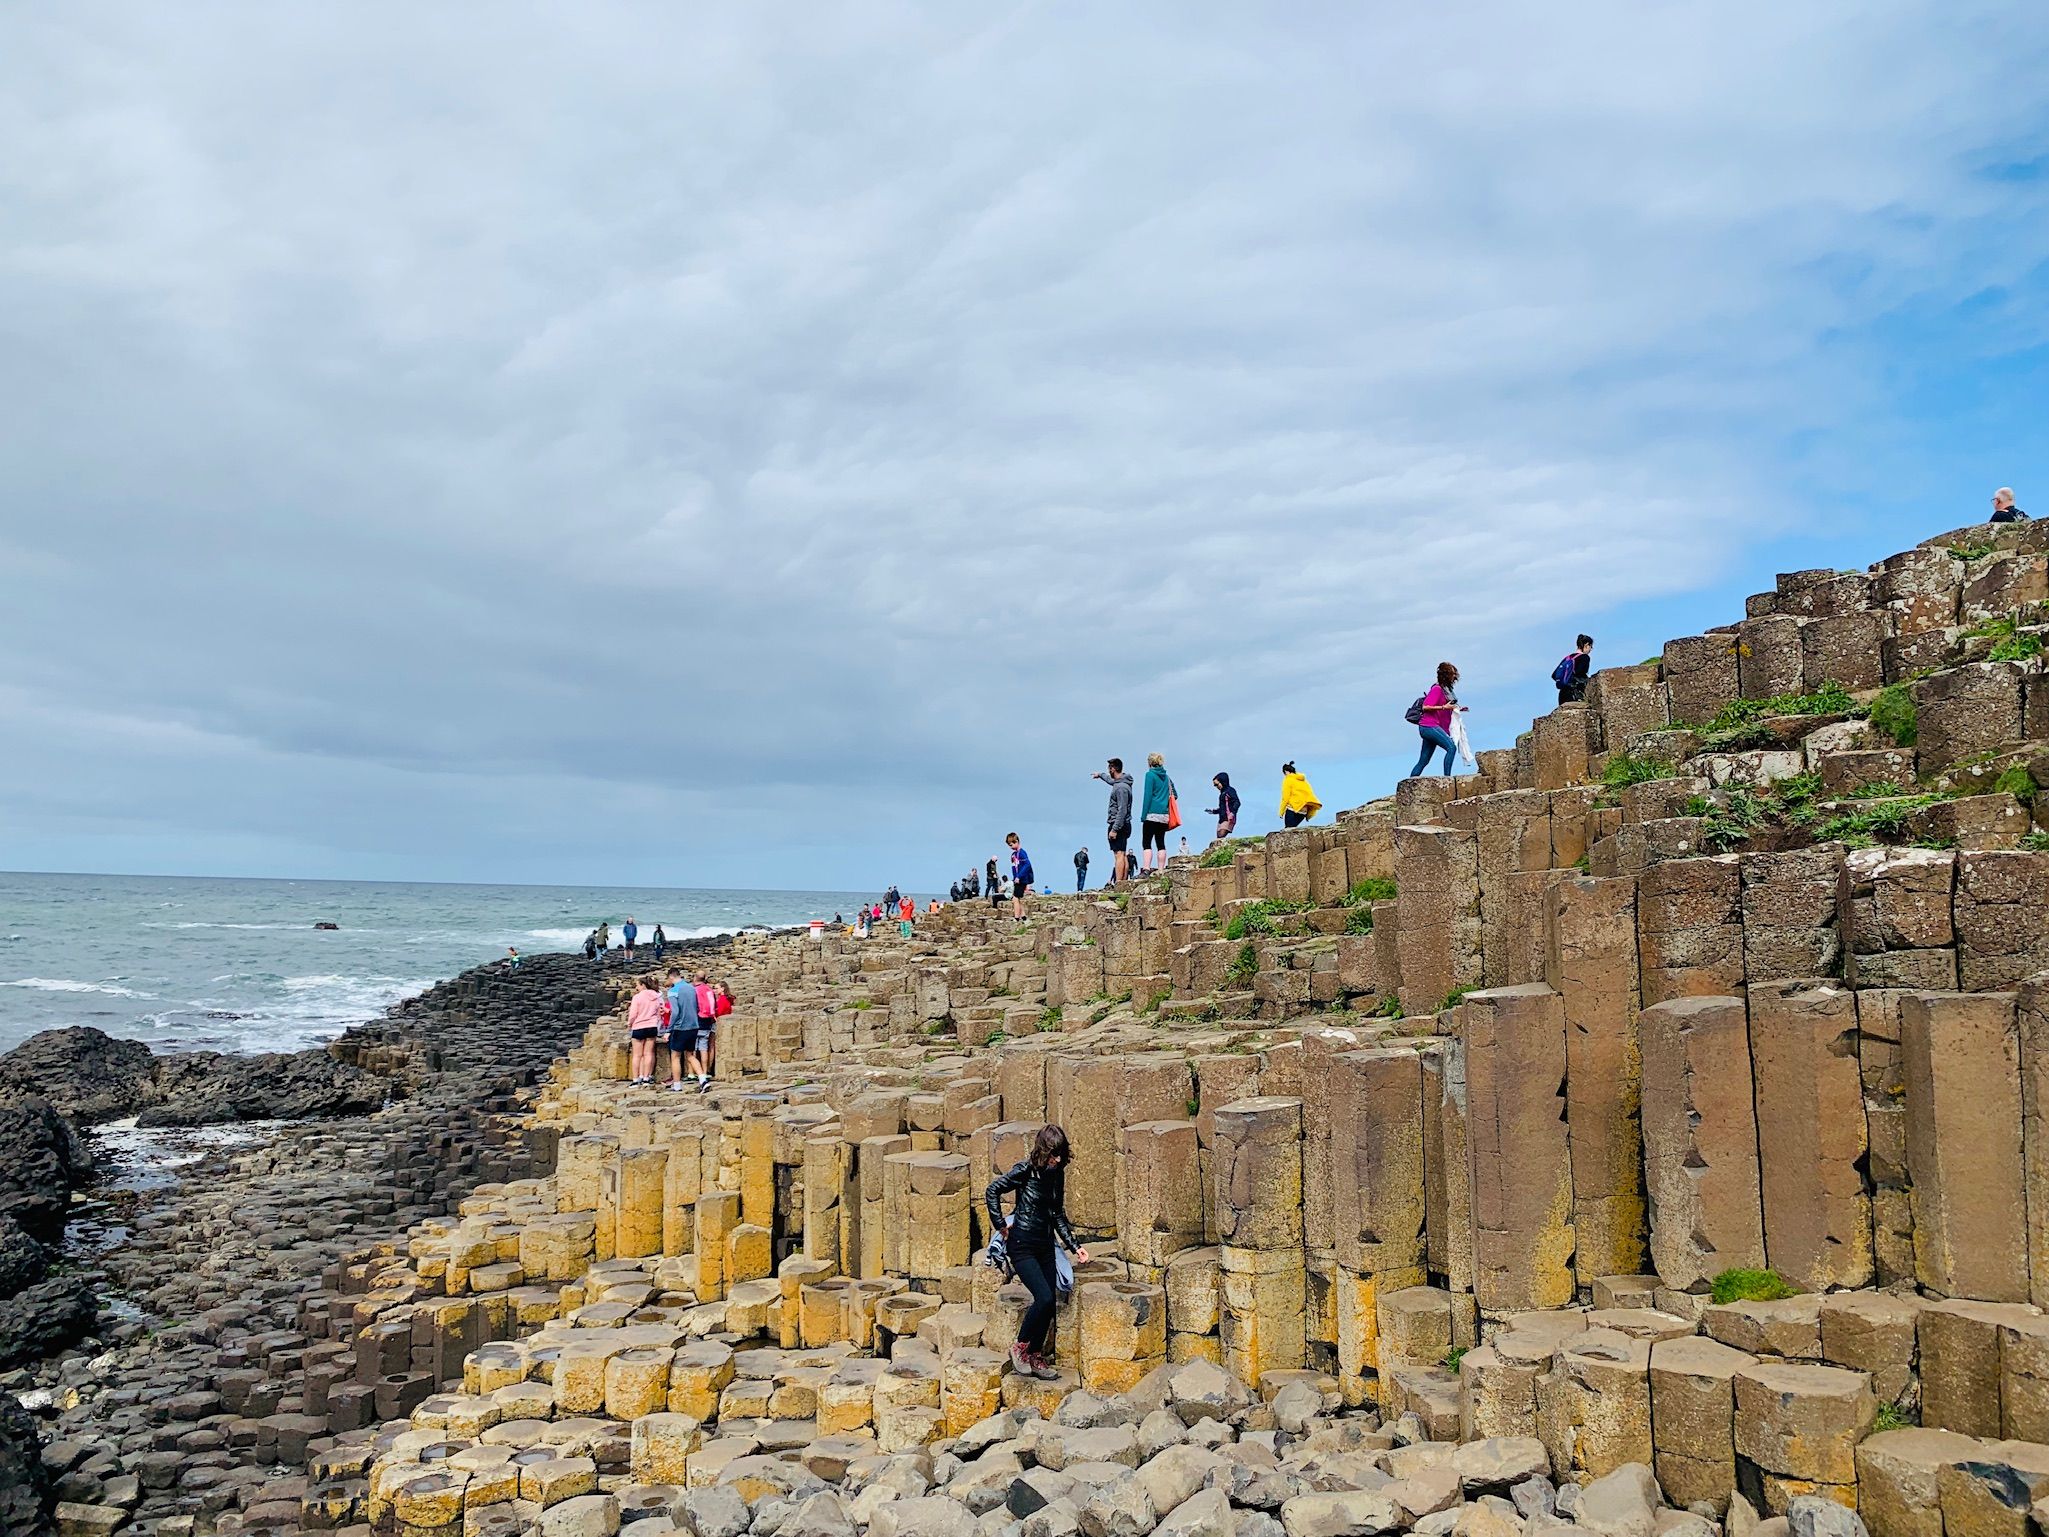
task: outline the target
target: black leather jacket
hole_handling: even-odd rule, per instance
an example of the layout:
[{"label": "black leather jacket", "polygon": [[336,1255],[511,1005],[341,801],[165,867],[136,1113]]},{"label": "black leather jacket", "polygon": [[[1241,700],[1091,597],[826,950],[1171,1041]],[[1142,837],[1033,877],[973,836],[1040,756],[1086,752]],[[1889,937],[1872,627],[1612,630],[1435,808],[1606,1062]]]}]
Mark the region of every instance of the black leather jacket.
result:
[{"label": "black leather jacket", "polygon": [[987,1188],[985,1199],[994,1232],[1004,1230],[1003,1195],[1017,1193],[1008,1241],[1011,1249],[1049,1247],[1055,1236],[1070,1252],[1079,1248],[1064,1210],[1064,1167],[1035,1167],[1027,1158],[995,1178]]}]

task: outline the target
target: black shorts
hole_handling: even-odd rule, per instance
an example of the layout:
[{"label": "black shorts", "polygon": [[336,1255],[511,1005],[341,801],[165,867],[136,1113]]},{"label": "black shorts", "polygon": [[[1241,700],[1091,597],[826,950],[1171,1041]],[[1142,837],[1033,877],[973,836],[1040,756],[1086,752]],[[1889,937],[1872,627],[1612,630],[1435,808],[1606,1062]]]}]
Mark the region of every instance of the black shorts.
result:
[{"label": "black shorts", "polygon": [[630,1032],[631,1039],[635,1041],[652,1040],[660,1033],[658,1029],[635,1029]]},{"label": "black shorts", "polygon": [[1115,829],[1109,831],[1108,838],[1109,849],[1114,854],[1127,852],[1130,833],[1130,829],[1128,825],[1119,830]]},{"label": "black shorts", "polygon": [[1168,828],[1165,822],[1148,821],[1143,824],[1142,835],[1142,850],[1148,848],[1156,848],[1164,852]]},{"label": "black shorts", "polygon": [[684,1029],[671,1029],[667,1035],[667,1047],[673,1052],[680,1054],[694,1049],[695,1028]]}]

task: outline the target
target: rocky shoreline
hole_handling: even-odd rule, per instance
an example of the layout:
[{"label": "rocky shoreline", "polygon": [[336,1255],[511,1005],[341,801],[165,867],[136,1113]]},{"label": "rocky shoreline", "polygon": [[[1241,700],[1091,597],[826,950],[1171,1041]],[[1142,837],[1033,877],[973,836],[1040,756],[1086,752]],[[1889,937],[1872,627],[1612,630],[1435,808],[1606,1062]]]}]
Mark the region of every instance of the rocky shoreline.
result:
[{"label": "rocky shoreline", "polygon": [[[308,1343],[295,1328],[301,1304],[344,1253],[399,1239],[414,1221],[446,1213],[475,1185],[528,1173],[523,1136],[507,1114],[612,1003],[609,966],[544,954],[512,970],[494,962],[441,983],[319,1049],[244,1057],[209,1052],[164,1057],[86,1027],[45,1032],[0,1059],[0,1537],[43,1531],[169,1533],[253,1527],[266,1500],[298,1516],[304,1445],[289,1445],[292,1403],[259,1368]],[[726,940],[678,945],[679,953],[717,952]],[[240,1129],[192,1136],[193,1127]]]}]

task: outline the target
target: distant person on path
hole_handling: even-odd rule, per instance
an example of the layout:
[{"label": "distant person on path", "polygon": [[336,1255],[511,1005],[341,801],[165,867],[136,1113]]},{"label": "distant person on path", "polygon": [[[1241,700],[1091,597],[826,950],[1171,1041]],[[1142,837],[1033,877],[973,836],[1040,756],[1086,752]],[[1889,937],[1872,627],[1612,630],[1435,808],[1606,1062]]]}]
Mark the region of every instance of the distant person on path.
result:
[{"label": "distant person on path", "polygon": [[1552,680],[1558,691],[1558,703],[1563,704],[1583,701],[1591,671],[1591,653],[1594,645],[1593,638],[1581,632],[1577,637],[1575,650],[1562,658],[1552,672]]},{"label": "distant person on path", "polygon": [[653,950],[657,964],[661,961],[667,945],[667,939],[663,926],[658,923],[653,934]]},{"label": "distant person on path", "polygon": [[1990,521],[1995,524],[2028,521],[2030,517],[2015,504],[2015,496],[2011,488],[2002,487],[1996,491],[1992,499],[1993,513]]},{"label": "distant person on path", "polygon": [[883,905],[885,909],[893,909],[899,905],[901,898],[898,888],[892,883],[887,889],[883,898]]},{"label": "distant person on path", "polygon": [[1110,785],[1110,794],[1107,811],[1107,834],[1109,848],[1113,855],[1113,881],[1125,881],[1131,874],[1128,846],[1132,821],[1133,781],[1125,771],[1121,758],[1113,757],[1107,760],[1106,771],[1096,773],[1091,777]]},{"label": "distant person on path", "polygon": [[1213,787],[1218,795],[1218,804],[1208,812],[1218,819],[1215,841],[1221,841],[1231,835],[1235,829],[1242,804],[1241,796],[1232,786],[1227,772],[1219,772],[1213,776]]},{"label": "distant person on path", "polygon": [[999,905],[1001,898],[999,887],[1000,879],[997,861],[992,857],[986,862],[985,877],[985,887],[992,909]]},{"label": "distant person on path", "polygon": [[629,1004],[627,1020],[631,1051],[631,1082],[637,1085],[652,1085],[654,1081],[654,1056],[657,1038],[663,1029],[663,1000],[653,975],[643,975]]},{"label": "distant person on path", "polygon": [[521,964],[521,958],[516,947],[508,947],[506,966],[510,969],[518,969]]},{"label": "distant person on path", "polygon": [[[1140,873],[1151,873],[1154,869],[1164,870],[1166,863],[1166,834],[1175,823],[1174,812],[1175,790],[1164,766],[1163,756],[1156,752],[1150,754],[1142,792]],[[1158,855],[1157,865],[1152,861],[1155,850]]]},{"label": "distant person on path", "polygon": [[622,925],[622,936],[624,953],[628,964],[632,964],[638,931],[636,921],[630,915]]},{"label": "distant person on path", "polygon": [[608,921],[601,921],[597,931],[597,948],[601,955],[608,953],[610,946],[610,934]]},{"label": "distant person on path", "polygon": [[1006,835],[1006,843],[1010,850],[1011,878],[1011,891],[1014,919],[1021,922],[1025,916],[1025,900],[1029,895],[1034,879],[1034,872],[1030,858],[1017,833],[1013,832]]},{"label": "distant person on path", "polygon": [[[1014,1270],[1033,1298],[1021,1320],[1017,1339],[1010,1351],[1010,1366],[1016,1373],[1053,1381],[1059,1374],[1045,1353],[1059,1297],[1055,1243],[1069,1250],[1078,1266],[1088,1262],[1087,1250],[1078,1244],[1064,1209],[1064,1174],[1072,1155],[1063,1128],[1048,1123],[1035,1134],[1030,1155],[991,1181],[984,1194],[993,1232],[1005,1234],[1005,1249]],[[1002,1197],[1015,1194],[1013,1215],[1005,1216]]]},{"label": "distant person on path", "polygon": [[1086,847],[1076,851],[1073,858],[1076,875],[1076,892],[1079,893],[1085,890],[1087,873],[1090,857]]},{"label": "distant person on path", "polygon": [[1425,773],[1434,752],[1441,747],[1444,755],[1443,774],[1453,774],[1456,745],[1451,732],[1453,716],[1466,708],[1457,702],[1455,688],[1460,676],[1459,670],[1450,662],[1439,662],[1435,682],[1410,708],[1409,717],[1418,727],[1423,749],[1409,777],[1416,777]]},{"label": "distant person on path", "polygon": [[593,930],[587,936],[583,946],[583,952],[587,961],[595,961],[598,954],[597,932]]},{"label": "distant person on path", "polygon": [[1180,855],[1186,856],[1191,852],[1189,846],[1187,837],[1184,833],[1180,838],[1178,851]]},{"label": "distant person on path", "polygon": [[907,938],[911,936],[913,929],[915,906],[913,899],[902,896],[898,905],[900,935]]}]

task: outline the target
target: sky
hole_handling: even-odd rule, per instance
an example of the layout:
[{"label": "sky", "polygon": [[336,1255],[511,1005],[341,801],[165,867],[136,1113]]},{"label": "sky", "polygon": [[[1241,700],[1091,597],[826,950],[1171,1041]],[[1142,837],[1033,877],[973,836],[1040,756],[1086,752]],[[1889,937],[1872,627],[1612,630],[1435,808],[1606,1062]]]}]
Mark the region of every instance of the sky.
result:
[{"label": "sky", "polygon": [[1999,484],[2049,513],[2049,8],[2011,3],[1288,5],[265,5],[80,3],[13,14],[0,80],[0,868],[115,872],[817,888],[940,887],[1019,831],[1044,871],[1102,832],[1102,760],[1162,752],[1192,814],[1222,768],[1246,794],[1245,832],[1272,825],[1281,760],[1296,759],[1333,809],[1387,793],[1416,751],[1401,712],[1443,657],[1459,663],[1477,747],[1507,745],[1549,701],[1548,671],[1582,627],[1612,663],[1737,616],[1778,569],[1860,565],[1982,516]]}]

